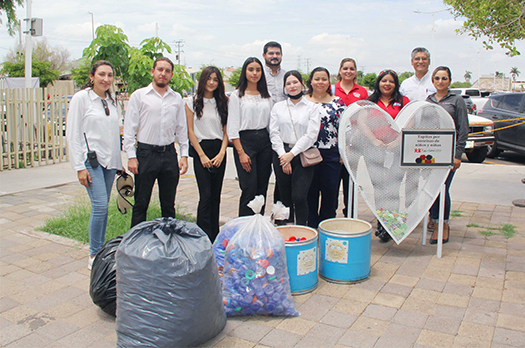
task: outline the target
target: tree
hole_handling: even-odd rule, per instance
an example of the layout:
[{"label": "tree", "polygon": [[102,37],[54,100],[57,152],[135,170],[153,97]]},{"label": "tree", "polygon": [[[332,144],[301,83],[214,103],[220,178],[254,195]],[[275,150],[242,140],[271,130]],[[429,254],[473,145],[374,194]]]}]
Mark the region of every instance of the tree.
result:
[{"label": "tree", "polygon": [[376,73],[368,73],[363,77],[362,86],[367,87],[371,90],[373,90],[374,89],[377,78],[377,77]]},{"label": "tree", "polygon": [[472,72],[470,71],[465,71],[465,73],[463,77],[465,78],[465,81],[470,83],[470,79],[472,78]]},{"label": "tree", "polygon": [[[25,0],[2,0],[0,3],[0,14],[5,12],[7,19],[7,29],[10,36],[14,35],[16,30],[19,26],[16,16],[16,6],[23,6]],[[4,23],[0,17],[0,24]]]},{"label": "tree", "polygon": [[[130,93],[149,84],[152,80],[151,75],[151,70],[155,59],[163,55],[164,51],[171,53],[171,47],[159,38],[155,37],[143,40],[140,44],[140,47],[133,47],[128,44],[128,39],[123,30],[113,25],[103,25],[96,28],[96,37],[87,48],[84,49],[83,54],[84,61],[78,68],[73,71],[75,81],[80,82],[87,81],[89,77],[89,69],[92,63],[98,60],[107,60],[113,65],[116,81],[122,84],[122,89]],[[175,73],[170,83],[170,87],[176,91],[182,94],[183,90],[190,90],[193,85],[193,81],[182,65],[175,65],[173,73]]]},{"label": "tree", "polygon": [[469,82],[463,82],[455,81],[457,82],[453,82],[450,87],[453,88],[468,88],[472,86],[473,85]]},{"label": "tree", "polygon": [[82,57],[79,61],[78,67],[76,68],[72,68],[71,71],[72,75],[71,76],[75,83],[78,87],[82,87],[88,83],[89,81],[89,74],[91,66],[91,62],[87,59]]},{"label": "tree", "polygon": [[228,80],[228,82],[231,86],[236,87],[238,86],[239,81],[242,69],[241,67],[240,67],[233,71]]},{"label": "tree", "polygon": [[[61,72],[65,72],[69,63],[70,53],[65,47],[59,46],[53,46],[48,43],[47,38],[43,38],[40,40],[36,41],[32,51],[32,59],[40,61],[50,61],[52,70],[58,70]],[[17,45],[17,46],[9,51],[6,56],[6,61],[16,62],[23,58],[24,49]]]},{"label": "tree", "polygon": [[398,75],[400,85],[404,80],[405,80],[413,76],[414,74],[414,72],[410,72],[406,71]]},{"label": "tree", "polygon": [[520,55],[515,45],[515,41],[525,39],[525,0],[443,0],[444,3],[452,6],[451,12],[457,17],[466,17],[467,19],[463,24],[462,28],[458,29],[458,33],[467,33],[477,40],[486,36],[488,39],[483,41],[484,46],[488,49],[493,49],[493,44],[497,43],[503,48],[507,50],[507,55],[513,56]]},{"label": "tree", "polygon": [[[51,62],[47,61],[41,61],[33,59],[32,64],[32,77],[40,77],[40,86],[45,87],[57,80],[60,75],[60,71],[51,69]],[[10,77],[25,77],[25,62],[23,58],[21,61],[15,62],[3,62],[1,72],[6,74]]]},{"label": "tree", "polygon": [[518,77],[519,76],[521,72],[519,71],[517,67],[512,67],[510,71],[510,73],[512,77],[514,82],[516,81],[516,77]]}]

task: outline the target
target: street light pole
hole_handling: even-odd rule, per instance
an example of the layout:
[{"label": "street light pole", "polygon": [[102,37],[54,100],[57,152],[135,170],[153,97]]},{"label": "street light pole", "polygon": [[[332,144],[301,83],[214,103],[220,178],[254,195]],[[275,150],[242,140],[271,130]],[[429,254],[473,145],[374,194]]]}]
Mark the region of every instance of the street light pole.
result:
[{"label": "street light pole", "polygon": [[32,15],[31,10],[32,4],[32,0],[27,0],[26,17],[27,15],[26,22],[26,35],[25,58],[25,88],[31,88],[32,70],[32,34],[31,30],[32,22]]},{"label": "street light pole", "polygon": [[422,14],[431,14],[432,16],[432,38],[433,44],[432,51],[432,55],[435,55],[435,28],[434,23],[435,25],[434,17],[435,13],[443,12],[445,11],[449,11],[446,9],[442,9],[444,10],[434,11],[422,11],[416,10],[412,11],[415,13]]},{"label": "street light pole", "polygon": [[92,37],[94,41],[95,38],[95,33],[94,18],[94,14],[91,12],[89,12],[87,13],[91,15],[92,23]]}]

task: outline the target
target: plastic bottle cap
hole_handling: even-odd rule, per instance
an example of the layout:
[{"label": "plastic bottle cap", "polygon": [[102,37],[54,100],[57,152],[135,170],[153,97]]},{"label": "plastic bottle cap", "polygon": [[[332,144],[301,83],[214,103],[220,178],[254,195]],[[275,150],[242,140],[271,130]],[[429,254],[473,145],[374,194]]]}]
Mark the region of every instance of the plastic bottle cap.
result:
[{"label": "plastic bottle cap", "polygon": [[228,245],[229,240],[228,239],[224,239],[222,242],[222,246],[225,247]]},{"label": "plastic bottle cap", "polygon": [[294,236],[290,236],[288,240],[288,241],[292,242],[296,241],[296,237]]},{"label": "plastic bottle cap", "polygon": [[255,272],[252,270],[247,270],[245,274],[245,276],[246,278],[251,280],[252,279],[255,277]]},{"label": "plastic bottle cap", "polygon": [[266,273],[269,275],[274,275],[275,273],[275,268],[272,266],[268,266],[266,269]]},{"label": "plastic bottle cap", "polygon": [[263,259],[260,261],[260,265],[264,268],[267,268],[269,265],[269,261],[267,259]]}]

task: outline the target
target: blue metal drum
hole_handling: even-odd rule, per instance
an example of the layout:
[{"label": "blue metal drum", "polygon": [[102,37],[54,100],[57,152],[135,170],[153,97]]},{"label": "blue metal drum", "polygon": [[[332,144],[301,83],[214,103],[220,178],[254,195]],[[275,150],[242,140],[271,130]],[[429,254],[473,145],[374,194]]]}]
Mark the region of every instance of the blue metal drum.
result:
[{"label": "blue metal drum", "polygon": [[[308,293],[316,289],[318,282],[318,234],[316,230],[305,226],[292,225],[290,226],[279,226],[277,228],[285,240],[285,245],[287,266],[290,282],[291,293],[295,295]],[[291,237],[294,237],[300,241],[289,241]],[[306,239],[301,241],[301,238]]]},{"label": "blue metal drum", "polygon": [[348,284],[358,282],[364,280],[369,277],[370,273],[371,245],[371,235],[372,227],[370,223],[358,219],[342,218],[335,218],[322,221],[319,226],[320,277],[330,282]]}]

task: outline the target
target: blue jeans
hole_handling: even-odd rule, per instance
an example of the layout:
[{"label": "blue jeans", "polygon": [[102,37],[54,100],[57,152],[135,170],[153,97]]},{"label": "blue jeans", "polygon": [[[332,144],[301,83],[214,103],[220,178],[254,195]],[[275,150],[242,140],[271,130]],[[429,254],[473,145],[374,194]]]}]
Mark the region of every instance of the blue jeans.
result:
[{"label": "blue jeans", "polygon": [[86,161],[85,166],[88,171],[92,181],[86,189],[90,198],[92,208],[89,223],[90,256],[94,257],[105,242],[105,238],[108,216],[108,205],[116,171],[116,169],[106,169],[99,165],[93,170],[90,163]]},{"label": "blue jeans", "polygon": [[[444,216],[444,222],[448,222],[449,220],[451,208],[451,201],[449,193],[449,189],[453,178],[456,171],[451,170],[445,182],[445,193]],[[438,196],[430,209],[430,217],[434,222],[438,222],[439,218],[439,200],[440,196]]]}]

